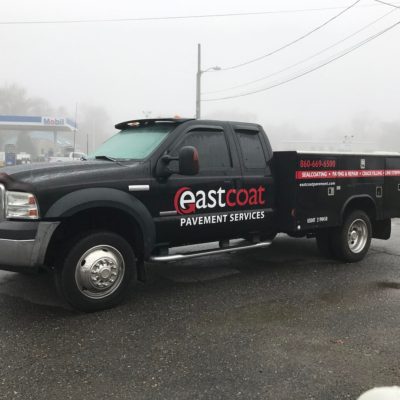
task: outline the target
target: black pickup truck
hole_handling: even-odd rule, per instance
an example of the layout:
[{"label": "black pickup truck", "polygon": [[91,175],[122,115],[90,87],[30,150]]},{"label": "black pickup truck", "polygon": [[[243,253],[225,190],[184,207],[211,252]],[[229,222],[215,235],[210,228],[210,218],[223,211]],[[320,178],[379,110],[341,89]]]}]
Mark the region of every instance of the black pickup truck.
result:
[{"label": "black pickup truck", "polygon": [[[213,254],[261,248],[269,245],[277,233],[282,232],[298,237],[315,237],[319,248],[325,255],[348,262],[360,261],[369,249],[371,238],[389,239],[391,231],[391,218],[400,216],[400,155],[300,153],[296,152],[273,152],[266,134],[260,125],[249,123],[186,119],[147,119],[124,122],[115,126],[121,131],[107,141],[86,160],[62,163],[24,165],[2,169],[0,175],[0,269],[19,271],[47,269],[53,271],[59,292],[75,309],[93,311],[110,307],[119,303],[134,279],[145,280],[145,262],[167,262]],[[179,251],[180,246],[197,243],[216,243],[207,250],[185,253]]]}]

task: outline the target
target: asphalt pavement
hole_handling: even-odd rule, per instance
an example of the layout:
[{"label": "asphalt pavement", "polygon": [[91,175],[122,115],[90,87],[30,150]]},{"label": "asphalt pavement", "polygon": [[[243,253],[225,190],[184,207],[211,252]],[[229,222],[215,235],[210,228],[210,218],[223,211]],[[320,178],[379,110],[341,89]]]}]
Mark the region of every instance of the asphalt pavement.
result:
[{"label": "asphalt pavement", "polygon": [[300,239],[279,236],[270,248],[246,253],[215,256],[166,265],[149,265],[149,282],[134,287],[123,306],[94,314],[80,314],[69,309],[58,299],[50,273],[32,277],[0,271],[0,399],[271,399],[275,400],[292,399],[356,399],[361,392],[375,386],[400,384],[400,222],[393,223],[393,237],[388,241],[374,240],[369,254],[364,261],[356,264],[344,264],[323,258],[318,254],[314,240]]}]

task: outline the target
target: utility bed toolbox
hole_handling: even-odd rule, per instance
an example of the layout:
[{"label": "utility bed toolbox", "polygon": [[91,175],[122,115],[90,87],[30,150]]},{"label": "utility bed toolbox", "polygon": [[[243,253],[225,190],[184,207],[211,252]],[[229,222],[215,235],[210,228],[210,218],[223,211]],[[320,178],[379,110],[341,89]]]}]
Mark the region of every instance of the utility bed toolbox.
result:
[{"label": "utility bed toolbox", "polygon": [[321,153],[286,151],[288,152],[274,152],[273,165],[277,187],[277,213],[278,225],[284,231],[290,232],[297,231],[311,231],[317,228],[336,226],[341,223],[343,211],[350,201],[357,201],[374,210],[377,220],[382,220],[395,216],[399,216],[400,192],[400,155],[384,154]]}]

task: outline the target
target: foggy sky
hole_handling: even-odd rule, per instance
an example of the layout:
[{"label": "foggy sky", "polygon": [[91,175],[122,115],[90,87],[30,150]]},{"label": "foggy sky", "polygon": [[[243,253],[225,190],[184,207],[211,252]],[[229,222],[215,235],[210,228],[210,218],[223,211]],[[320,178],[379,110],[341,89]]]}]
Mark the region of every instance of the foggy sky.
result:
[{"label": "foggy sky", "polygon": [[[260,56],[300,36],[340,11],[328,10],[300,13],[183,20],[55,25],[0,25],[0,85],[16,83],[27,88],[29,95],[43,97],[56,106],[65,106],[73,111],[76,102],[105,106],[114,122],[143,117],[143,111],[152,111],[152,115],[193,117],[195,112],[195,83],[197,43],[203,44],[203,69],[215,66],[225,67]],[[336,126],[352,135],[357,129],[357,121],[364,120],[372,124],[376,121],[391,124],[399,122],[400,86],[400,27],[393,30],[349,55],[305,77],[265,92],[237,99],[202,104],[203,117],[255,120],[271,128],[276,141],[285,126],[289,137],[297,138],[296,131],[309,133],[309,138],[333,134]],[[347,7],[353,0],[254,0],[245,2],[236,0],[169,1],[93,0],[34,0],[0,0],[0,21],[141,17],[243,12],[339,6]],[[298,61],[336,42],[389,11],[389,7],[377,4],[372,0],[362,0],[360,5],[308,38],[273,56],[239,69],[203,74],[203,92],[221,89],[261,77]],[[227,93],[234,94],[267,86],[306,68],[400,20],[400,9],[377,24],[319,57],[282,75]]]}]

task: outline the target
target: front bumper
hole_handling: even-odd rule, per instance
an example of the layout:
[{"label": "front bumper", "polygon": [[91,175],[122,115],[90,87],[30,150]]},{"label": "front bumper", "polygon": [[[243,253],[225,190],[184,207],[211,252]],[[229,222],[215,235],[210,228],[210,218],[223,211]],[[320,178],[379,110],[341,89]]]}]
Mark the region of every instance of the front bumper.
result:
[{"label": "front bumper", "polygon": [[60,222],[26,221],[2,221],[0,224],[0,269],[9,270],[19,270],[22,268],[34,269],[38,267],[43,266],[48,245],[53,234]]}]

